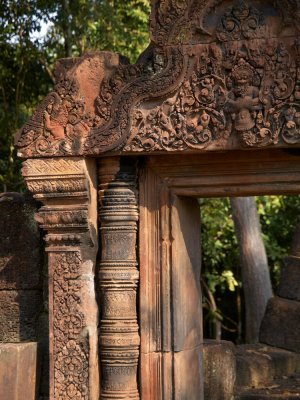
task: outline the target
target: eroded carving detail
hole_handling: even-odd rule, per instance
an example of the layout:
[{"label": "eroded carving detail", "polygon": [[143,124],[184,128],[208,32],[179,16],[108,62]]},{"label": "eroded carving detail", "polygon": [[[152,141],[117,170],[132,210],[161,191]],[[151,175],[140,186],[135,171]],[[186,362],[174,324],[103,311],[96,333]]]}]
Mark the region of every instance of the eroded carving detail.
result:
[{"label": "eroded carving detail", "polygon": [[238,1],[230,10],[226,11],[222,17],[219,25],[217,29],[217,36],[220,41],[226,41],[248,39],[253,39],[259,37],[263,37],[262,27],[263,17],[262,13],[257,9],[248,5],[243,1]]},{"label": "eroded carving detail", "polygon": [[38,155],[69,154],[79,149],[83,140],[87,135],[90,129],[95,123],[95,115],[87,113],[84,99],[80,96],[78,82],[73,78],[64,78],[55,85],[55,91],[49,94],[36,111],[32,118],[23,128],[21,136],[17,146],[23,149],[30,145],[32,146],[31,153]]},{"label": "eroded carving detail", "polygon": [[99,192],[100,206],[99,211],[102,251],[100,265],[98,272],[101,296],[101,311],[100,334],[102,381],[101,399],[139,399],[137,383],[137,369],[139,354],[139,339],[137,319],[136,296],[139,273],[137,268],[136,245],[137,222],[138,218],[135,170],[133,165],[120,166],[118,158],[101,159],[99,169]]},{"label": "eroded carving detail", "polygon": [[[116,69],[120,62],[125,62],[126,60],[113,53],[103,52],[101,53],[88,54],[80,58],[67,59],[61,60],[58,64],[55,72],[56,80],[54,91],[49,94],[39,106],[31,118],[20,131],[16,140],[16,144],[19,149],[19,154],[25,157],[36,157],[58,155],[78,154],[82,152],[83,144],[91,129],[103,125],[110,116],[110,109],[113,95],[122,86],[121,77],[126,81],[126,73],[122,74],[123,68],[117,69],[114,85],[110,85],[110,76]],[[128,75],[132,74],[132,69],[138,69],[138,67],[130,66]],[[103,83],[101,91],[99,86]]]}]

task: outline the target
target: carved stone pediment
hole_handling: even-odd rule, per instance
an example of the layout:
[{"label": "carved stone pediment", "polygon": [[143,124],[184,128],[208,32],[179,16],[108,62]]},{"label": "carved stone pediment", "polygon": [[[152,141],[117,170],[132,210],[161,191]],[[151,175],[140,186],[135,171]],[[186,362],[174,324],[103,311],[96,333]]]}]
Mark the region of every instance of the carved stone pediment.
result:
[{"label": "carved stone pediment", "polygon": [[153,0],[151,21],[151,34],[152,44],[135,65],[127,65],[116,55],[109,53],[100,53],[62,62],[55,91],[49,94],[31,119],[22,129],[17,142],[21,156],[28,157],[56,155],[94,155],[106,152],[131,153],[137,152],[214,150],[271,146],[296,146],[300,144],[300,37],[299,33],[300,3],[293,0],[240,1],[202,0]]}]

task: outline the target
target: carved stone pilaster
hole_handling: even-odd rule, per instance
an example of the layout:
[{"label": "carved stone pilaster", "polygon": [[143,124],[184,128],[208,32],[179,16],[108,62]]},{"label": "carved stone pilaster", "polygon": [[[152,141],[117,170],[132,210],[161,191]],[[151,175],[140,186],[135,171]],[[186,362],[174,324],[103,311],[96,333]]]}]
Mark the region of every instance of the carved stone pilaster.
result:
[{"label": "carved stone pilaster", "polygon": [[119,158],[106,158],[100,160],[99,173],[99,204],[101,252],[101,258],[98,272],[100,289],[100,311],[101,315],[100,330],[100,351],[102,382],[101,393],[101,399],[139,399],[137,379],[137,370],[139,355],[139,328],[137,320],[137,288],[139,277],[137,265],[136,247],[138,214],[135,165],[131,163],[122,162]]},{"label": "carved stone pilaster", "polygon": [[93,165],[80,158],[53,158],[40,160],[28,160],[24,162],[22,172],[29,189],[40,202],[44,203],[35,218],[46,232],[45,238],[49,264],[49,312],[50,334],[50,400],[99,400],[99,377],[97,349],[97,309],[94,286],[94,268],[97,249],[96,187],[93,175]]}]

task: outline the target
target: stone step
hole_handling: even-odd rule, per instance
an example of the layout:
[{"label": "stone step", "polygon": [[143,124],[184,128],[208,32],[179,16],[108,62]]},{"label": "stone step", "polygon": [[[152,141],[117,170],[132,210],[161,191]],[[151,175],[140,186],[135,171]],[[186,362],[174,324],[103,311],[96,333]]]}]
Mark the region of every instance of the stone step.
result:
[{"label": "stone step", "polygon": [[232,342],[221,340],[221,341],[205,339],[203,349],[204,373],[204,399],[215,400],[231,400],[233,395],[236,376],[236,368],[235,347]]},{"label": "stone step", "polygon": [[274,380],[270,385],[263,388],[255,389],[247,389],[239,391],[235,398],[237,400],[276,400],[280,399],[289,400],[300,400],[300,374],[296,374],[298,375],[285,376],[280,379]]},{"label": "stone step", "polygon": [[284,299],[275,295],[275,297],[269,300],[265,314],[260,329],[260,342],[273,346],[300,353],[300,303],[299,301]]},{"label": "stone step", "polygon": [[0,400],[36,400],[39,376],[38,371],[38,344],[35,342],[26,343],[0,343]]},{"label": "stone step", "polygon": [[242,345],[236,346],[236,366],[237,370],[236,379],[236,387],[246,387],[257,388],[268,384],[278,377],[290,375],[300,371],[300,355],[296,353],[261,344],[255,345]]},{"label": "stone step", "polygon": [[[279,388],[286,380],[288,376],[298,376],[294,374],[300,374],[300,354],[262,344],[233,346],[233,343],[225,341],[205,340],[203,353],[204,357],[204,390],[205,394],[204,398],[208,400],[232,400],[235,393],[237,399],[274,399],[280,398],[287,399],[292,399],[296,398],[300,400],[300,388],[297,379],[293,381],[297,391],[289,380],[288,390],[284,389],[278,394],[275,389]],[[280,397],[284,393],[293,397]],[[281,378],[282,383],[273,383]],[[263,397],[271,393],[273,397]],[[293,387],[294,393],[291,391]]]}]

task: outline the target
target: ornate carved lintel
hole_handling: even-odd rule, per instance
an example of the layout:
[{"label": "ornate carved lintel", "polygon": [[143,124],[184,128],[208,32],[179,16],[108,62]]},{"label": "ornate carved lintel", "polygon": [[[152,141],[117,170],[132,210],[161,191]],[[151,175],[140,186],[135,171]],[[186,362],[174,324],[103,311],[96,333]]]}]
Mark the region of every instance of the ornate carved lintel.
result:
[{"label": "ornate carved lintel", "polygon": [[139,278],[139,273],[137,268],[136,243],[138,214],[137,203],[136,178],[134,165],[121,162],[119,158],[103,158],[100,162],[98,171],[99,177],[99,205],[101,252],[101,259],[98,271],[101,303],[100,342],[102,380],[101,399],[139,399],[137,380],[137,370],[139,355],[139,329],[137,321],[137,286]]}]

